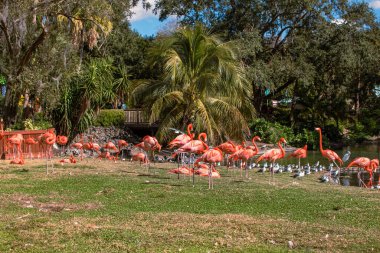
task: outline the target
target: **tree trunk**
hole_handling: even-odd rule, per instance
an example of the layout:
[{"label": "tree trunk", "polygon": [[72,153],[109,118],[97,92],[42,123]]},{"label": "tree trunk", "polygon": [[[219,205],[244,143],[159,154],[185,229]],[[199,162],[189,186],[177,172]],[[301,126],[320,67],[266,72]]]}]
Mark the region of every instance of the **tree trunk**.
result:
[{"label": "tree trunk", "polygon": [[7,88],[5,98],[4,113],[4,117],[5,127],[9,127],[14,124],[15,124],[17,119],[18,113],[18,103],[21,97],[21,91],[16,88],[21,86],[17,84],[9,82],[6,88]]}]

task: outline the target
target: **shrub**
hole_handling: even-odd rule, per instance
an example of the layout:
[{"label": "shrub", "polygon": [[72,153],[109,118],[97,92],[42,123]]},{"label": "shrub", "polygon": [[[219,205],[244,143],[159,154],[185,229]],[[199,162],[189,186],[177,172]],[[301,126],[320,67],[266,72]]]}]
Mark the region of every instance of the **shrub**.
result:
[{"label": "shrub", "polygon": [[125,121],[125,114],[124,110],[110,109],[106,109],[108,110],[101,110],[97,117],[96,118],[95,122],[95,126],[101,126],[106,127],[115,126],[120,127],[124,125]]},{"label": "shrub", "polygon": [[317,140],[317,135],[314,131],[310,131],[306,129],[303,129],[302,132],[295,134],[291,128],[280,124],[276,122],[276,123],[270,122],[260,118],[255,120],[251,124],[251,129],[255,135],[260,136],[263,142],[272,143],[276,143],[280,137],[284,137],[288,144],[296,146],[302,146],[308,144],[310,149],[316,148]]}]

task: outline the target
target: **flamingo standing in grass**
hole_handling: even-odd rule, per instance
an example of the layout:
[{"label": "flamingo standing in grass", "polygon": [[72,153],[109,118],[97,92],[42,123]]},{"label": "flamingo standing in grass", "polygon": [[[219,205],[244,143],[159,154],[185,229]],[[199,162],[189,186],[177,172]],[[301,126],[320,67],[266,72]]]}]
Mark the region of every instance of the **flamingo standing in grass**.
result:
[{"label": "flamingo standing in grass", "polygon": [[[174,155],[178,155],[180,153],[190,153],[190,159],[192,155],[193,154],[202,154],[207,150],[209,149],[208,145],[205,143],[207,140],[207,134],[205,133],[200,133],[198,136],[198,140],[192,140],[185,144],[176,151]],[[194,185],[194,180],[195,180],[193,175],[193,187]]]},{"label": "flamingo standing in grass", "polygon": [[216,147],[218,148],[224,152],[227,156],[227,169],[228,169],[230,165],[229,160],[229,156],[233,154],[237,151],[237,147],[232,141],[228,141],[223,143]]},{"label": "flamingo standing in grass", "polygon": [[[102,147],[108,151],[112,150],[117,153],[119,152],[119,151],[114,143],[110,141],[110,142],[107,143]],[[115,163],[116,161],[112,155],[112,158],[110,159],[114,159]]]},{"label": "flamingo standing in grass", "polygon": [[135,152],[137,153],[132,153],[131,162],[134,161],[139,161],[140,163],[140,167],[142,163],[143,164],[146,166],[146,167],[148,171],[150,162],[149,160],[146,152]]},{"label": "flamingo standing in grass", "polygon": [[83,134],[80,134],[80,138],[79,142],[74,143],[69,147],[74,148],[80,151],[80,156],[81,158],[79,159],[83,160]]},{"label": "flamingo standing in grass", "polygon": [[278,142],[279,149],[271,149],[267,151],[257,159],[256,163],[260,162],[262,160],[267,160],[271,162],[272,163],[271,176],[273,177],[274,170],[273,169],[273,163],[277,160],[285,157],[285,152],[282,146],[282,143],[285,143],[286,145],[286,141],[282,136]]},{"label": "flamingo standing in grass", "polygon": [[337,155],[337,153],[331,150],[327,149],[324,150],[322,146],[322,132],[320,128],[315,128],[315,130],[319,132],[319,145],[321,154],[331,162],[335,163],[337,167],[339,168],[335,162],[337,160],[339,163],[341,167],[343,163],[343,162],[341,158]]},{"label": "flamingo standing in grass", "polygon": [[193,140],[195,134],[190,132],[194,131],[193,130],[193,125],[191,124],[190,123],[187,127],[187,134],[183,134],[179,135],[174,139],[170,142],[169,141],[168,148],[170,149],[183,146],[185,144],[192,140]]},{"label": "flamingo standing in grass", "polygon": [[61,135],[57,135],[56,137],[56,141],[58,145],[62,146],[62,150],[64,155],[65,155],[65,147],[68,141],[68,137],[66,136]]},{"label": "flamingo standing in grass", "polygon": [[210,165],[208,173],[209,181],[209,189],[213,189],[213,183],[212,176],[215,169],[216,163],[223,161],[223,152],[218,148],[213,148],[215,149],[208,150],[194,163],[198,164],[201,160],[202,161],[206,163],[209,163]]},{"label": "flamingo standing in grass", "polygon": [[298,158],[299,164],[298,162],[299,166],[299,170],[301,168],[300,163],[300,159],[302,158],[306,158],[307,156],[307,146],[306,144],[303,148],[299,148],[293,152],[293,153],[288,156],[289,157],[293,157]]},{"label": "flamingo standing in grass", "polygon": [[[337,177],[339,181],[340,169],[341,168],[337,165],[335,161],[337,160],[342,167],[343,162],[341,158],[337,155],[337,153],[333,151],[328,149],[324,150],[322,144],[322,132],[320,128],[315,128],[315,130],[319,132],[319,145],[321,154],[331,162],[332,162],[337,166],[338,170],[338,174]],[[331,170],[330,173],[331,175]]]},{"label": "flamingo standing in grass", "polygon": [[175,152],[178,153],[185,152],[192,153],[201,154],[205,152],[205,151],[209,149],[208,145],[205,143],[207,140],[207,134],[205,133],[200,133],[198,137],[198,140],[192,140],[187,143],[181,147]]},{"label": "flamingo standing in grass", "polygon": [[28,137],[24,142],[28,147],[29,158],[32,159],[33,159],[33,156],[31,146],[37,144],[38,144],[38,140],[37,142],[34,138],[30,137]]},{"label": "flamingo standing in grass", "polygon": [[24,164],[23,155],[21,148],[21,145],[24,140],[22,134],[17,134],[12,136],[8,139],[8,143],[13,147],[13,150],[16,146],[16,150],[14,153],[14,159],[9,163],[14,164],[18,164],[22,165]]},{"label": "flamingo standing in grass", "polygon": [[54,129],[49,129],[47,132],[41,135],[39,140],[40,144],[45,152],[46,158],[46,174],[48,174],[48,162],[50,159],[52,168],[54,169],[51,159],[53,155],[52,147],[53,145],[56,141],[56,136],[54,132]]},{"label": "flamingo standing in grass", "polygon": [[128,146],[129,144],[124,140],[118,140],[118,147],[119,151],[116,155],[116,159],[118,159],[119,154],[122,152],[123,148]]},{"label": "flamingo standing in grass", "polygon": [[246,173],[246,177],[248,177],[247,161],[251,158],[255,156],[259,151],[257,146],[255,142],[256,140],[261,141],[260,137],[259,136],[255,136],[254,138],[253,136],[252,143],[253,145],[247,147],[241,150],[242,151],[237,154],[237,159],[239,159],[242,161],[241,166],[241,178],[242,176],[242,168],[245,167]]},{"label": "flamingo standing in grass", "polygon": [[241,152],[245,149],[245,141],[243,141],[241,145],[237,145],[236,147],[236,151],[232,154],[229,156],[228,161],[231,162],[239,160],[239,156]]}]

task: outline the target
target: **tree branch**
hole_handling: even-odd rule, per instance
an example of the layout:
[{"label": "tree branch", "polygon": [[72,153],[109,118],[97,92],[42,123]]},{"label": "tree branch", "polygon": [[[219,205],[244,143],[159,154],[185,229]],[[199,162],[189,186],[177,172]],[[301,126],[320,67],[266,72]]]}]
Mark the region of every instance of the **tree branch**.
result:
[{"label": "tree branch", "polygon": [[18,65],[17,74],[18,76],[22,71],[23,67],[28,63],[34,52],[35,52],[39,45],[41,45],[45,39],[47,32],[45,28],[43,28],[41,33],[34,42],[27,50],[24,54],[20,61]]},{"label": "tree branch", "polygon": [[13,49],[12,45],[10,41],[10,39],[6,25],[2,19],[0,22],[0,28],[3,32],[6,39],[6,43],[7,43],[8,50],[11,56],[12,59],[13,57]]},{"label": "tree branch", "polygon": [[279,87],[273,92],[264,98],[273,98],[279,93],[288,87],[296,81],[296,78],[294,77],[290,78],[289,80]]}]

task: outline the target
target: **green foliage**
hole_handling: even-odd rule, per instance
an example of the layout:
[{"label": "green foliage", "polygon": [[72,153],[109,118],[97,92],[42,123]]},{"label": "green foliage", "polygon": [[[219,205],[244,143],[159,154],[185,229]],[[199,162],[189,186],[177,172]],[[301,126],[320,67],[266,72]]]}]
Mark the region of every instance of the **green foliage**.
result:
[{"label": "green foliage", "polygon": [[244,131],[249,130],[245,119],[247,116],[252,117],[253,108],[249,99],[251,95],[251,87],[245,78],[244,71],[239,61],[238,51],[232,43],[224,43],[217,37],[209,33],[201,24],[193,27],[179,29],[169,37],[160,38],[150,52],[151,66],[161,69],[162,73],[159,79],[139,85],[134,91],[135,101],[144,105],[149,112],[151,122],[160,121],[160,126],[158,130],[158,137],[164,139],[169,137],[169,128],[173,127],[183,129],[188,123],[192,122],[197,132],[207,132],[209,139],[212,143],[226,138],[242,139]]},{"label": "green foliage", "polygon": [[126,118],[124,110],[121,110],[111,109],[109,110],[100,110],[99,114],[96,117],[94,124],[97,126],[109,127],[112,126],[121,127],[124,125]]},{"label": "green foliage", "polygon": [[0,73],[0,85],[4,85],[6,82],[6,78],[2,75]]},{"label": "green foliage", "polygon": [[93,124],[95,112],[102,108],[105,104],[114,102],[118,92],[124,92],[128,87],[128,80],[126,74],[121,79],[114,80],[115,67],[112,65],[113,61],[109,58],[93,58],[88,61],[81,72],[68,79],[61,91],[61,95],[60,100],[53,112],[53,117],[57,131],[62,134],[72,137],[78,133],[84,131]]},{"label": "green foliage", "polygon": [[357,142],[361,142],[365,140],[368,135],[367,136],[368,131],[365,130],[366,127],[362,124],[359,122],[357,122],[354,126],[349,129],[349,139],[354,141]]},{"label": "green foliage", "polygon": [[309,149],[315,149],[317,146],[317,136],[314,131],[310,131],[306,129],[302,129],[302,132],[295,134],[291,128],[280,124],[276,122],[274,123],[268,121],[262,118],[258,118],[251,123],[250,127],[254,135],[260,136],[263,142],[272,143],[276,143],[281,137],[285,138],[288,144],[295,146],[302,146],[306,144],[308,145]]},{"label": "green foliage", "polygon": [[50,120],[46,118],[44,114],[42,113],[36,113],[33,119],[30,118],[23,121],[19,121],[15,123],[11,129],[16,130],[43,130],[48,129],[53,127],[53,126]]}]

